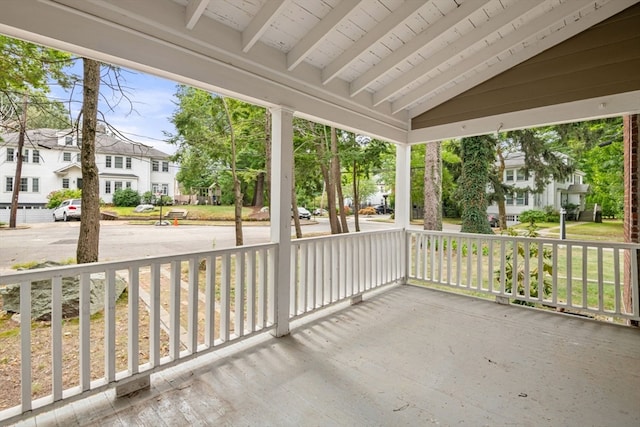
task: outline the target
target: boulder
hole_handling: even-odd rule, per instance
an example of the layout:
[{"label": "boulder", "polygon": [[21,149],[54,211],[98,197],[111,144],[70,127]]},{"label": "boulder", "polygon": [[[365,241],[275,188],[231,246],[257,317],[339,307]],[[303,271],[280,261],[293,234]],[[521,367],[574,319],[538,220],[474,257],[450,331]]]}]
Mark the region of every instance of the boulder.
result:
[{"label": "boulder", "polygon": [[[33,281],[31,287],[32,310],[31,314],[32,320],[45,321],[51,320],[51,280]],[[62,318],[68,318],[79,317],[79,277],[62,277]],[[90,281],[90,311],[92,315],[102,310],[104,306],[106,280],[104,273],[91,274]],[[8,313],[20,313],[20,284],[11,284],[0,290],[3,301],[3,309]],[[116,299],[124,292],[128,284],[122,277],[116,275]],[[31,268],[45,268],[61,265],[53,262],[45,262]]]}]

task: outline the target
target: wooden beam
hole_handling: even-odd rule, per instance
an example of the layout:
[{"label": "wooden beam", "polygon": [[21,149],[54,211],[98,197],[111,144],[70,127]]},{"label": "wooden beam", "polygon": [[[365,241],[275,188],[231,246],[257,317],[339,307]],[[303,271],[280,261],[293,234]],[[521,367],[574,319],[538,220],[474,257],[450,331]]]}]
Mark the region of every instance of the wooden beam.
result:
[{"label": "wooden beam", "polygon": [[211,0],[190,0],[186,7],[185,16],[185,25],[187,29],[192,30],[206,9],[210,1]]},{"label": "wooden beam", "polygon": [[287,69],[290,71],[297,67],[314,48],[343,20],[348,16],[350,12],[358,6],[364,0],[344,0],[333,9],[304,37],[299,41],[287,55]]},{"label": "wooden beam", "polygon": [[288,0],[269,0],[260,10],[247,27],[242,33],[243,52],[248,52],[260,38],[269,27],[273,21],[281,12],[284,7],[288,2]]}]

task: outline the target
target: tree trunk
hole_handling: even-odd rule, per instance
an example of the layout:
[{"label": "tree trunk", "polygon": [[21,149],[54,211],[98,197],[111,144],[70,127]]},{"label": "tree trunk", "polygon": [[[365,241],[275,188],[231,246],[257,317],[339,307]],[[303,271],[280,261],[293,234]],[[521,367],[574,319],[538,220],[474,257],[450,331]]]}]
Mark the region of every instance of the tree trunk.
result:
[{"label": "tree trunk", "polygon": [[338,154],[337,133],[336,129],[332,127],[331,130],[331,148],[332,158],[331,162],[332,180],[335,186],[341,223],[341,233],[349,233],[344,204],[344,200],[341,183],[341,173],[340,162]]},{"label": "tree trunk", "polygon": [[83,91],[81,165],[82,175],[81,222],[76,257],[78,264],[98,261],[99,245],[100,219],[99,176],[95,158],[96,146],[96,135],[98,102],[100,83],[100,62],[83,57],[83,72],[84,76]]},{"label": "tree trunk", "polygon": [[295,168],[293,165],[292,170],[292,177],[291,182],[292,180],[291,196],[292,214],[296,236],[296,238],[302,238],[302,234],[300,222],[298,209],[297,200],[295,189]]},{"label": "tree trunk", "polygon": [[476,136],[478,137],[462,138],[461,146],[462,150],[462,171],[459,188],[461,196],[462,208],[462,219],[461,232],[488,234],[493,233],[487,218],[487,185],[489,181],[489,169],[495,158],[493,140],[485,136]]},{"label": "tree trunk", "polygon": [[424,230],[431,230],[442,231],[442,172],[441,141],[426,144],[425,151],[424,191]]},{"label": "tree trunk", "polygon": [[354,213],[354,217],[355,231],[358,232],[360,231],[359,222],[359,196],[358,191],[357,168],[357,161],[354,160],[353,165],[353,176],[352,180],[353,182],[353,195]]},{"label": "tree trunk", "polygon": [[327,195],[327,208],[330,224],[331,234],[340,234],[341,231],[339,222],[337,216],[335,188],[332,181],[331,161],[328,166],[325,162],[326,157],[325,140],[316,146],[319,160],[321,159],[320,165],[325,184]]},{"label": "tree trunk", "polygon": [[254,194],[252,206],[260,207],[264,207],[264,191],[265,175],[262,171],[256,177]]},{"label": "tree trunk", "polygon": [[12,192],[11,207],[9,225],[10,228],[16,228],[17,224],[16,217],[17,219],[17,213],[19,198],[20,186],[22,171],[24,142],[25,138],[28,102],[28,95],[25,94],[23,100],[23,109],[21,116],[19,127],[20,131],[19,130],[18,144],[16,158],[16,168],[15,172]]},{"label": "tree trunk", "polygon": [[232,174],[234,197],[235,201],[234,205],[235,207],[234,218],[235,226],[236,246],[243,246],[242,216],[243,196],[239,179],[237,175],[236,162],[237,152],[234,128],[225,98],[221,97],[225,112],[228,122],[231,142],[232,160]]},{"label": "tree trunk", "polygon": [[494,189],[496,196],[499,213],[498,215],[500,227],[501,230],[507,230],[506,207],[504,189],[502,185],[502,181],[504,176],[504,172],[506,168],[504,156],[501,149],[497,149],[497,155],[499,160],[498,175],[498,179],[499,185]]},{"label": "tree trunk", "polygon": [[[271,133],[271,127],[272,123],[271,118],[271,111],[267,108],[265,112],[265,139],[266,173],[264,179],[264,190],[266,194],[266,200],[270,205],[271,170],[271,144],[272,140]],[[263,202],[264,205],[264,199]]]}]

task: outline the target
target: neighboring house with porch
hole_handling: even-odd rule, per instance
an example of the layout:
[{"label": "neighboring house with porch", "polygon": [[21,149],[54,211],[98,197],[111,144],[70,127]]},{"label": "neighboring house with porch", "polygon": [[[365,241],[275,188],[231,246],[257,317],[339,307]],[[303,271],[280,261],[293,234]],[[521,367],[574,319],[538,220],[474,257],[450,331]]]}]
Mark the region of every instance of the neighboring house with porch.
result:
[{"label": "neighboring house with porch", "polygon": [[[515,191],[505,196],[505,204],[508,225],[519,222],[518,218],[521,213],[528,210],[543,210],[549,206],[559,212],[562,208],[566,208],[570,219],[577,219],[586,208],[586,196],[589,191],[589,185],[584,182],[585,173],[576,169],[566,180],[556,180],[552,178],[540,193],[533,192],[535,178],[532,172],[528,173],[525,168],[525,157],[523,152],[516,152],[505,155],[505,169],[503,177],[503,183],[514,187]],[[498,207],[497,203],[492,203],[487,210],[488,215],[498,215]],[[568,159],[566,155],[559,153],[557,154]]]},{"label": "neighboring house with porch", "polygon": [[[47,197],[53,190],[82,188],[82,175],[80,158],[81,140],[76,133],[69,130],[45,129],[27,130],[23,151],[23,160],[20,187],[19,205],[27,207],[41,207],[47,204]],[[99,172],[100,198],[106,203],[111,203],[114,192],[119,189],[130,188],[141,193],[151,190],[154,194],[161,193],[174,199],[176,184],[175,176],[178,168],[170,160],[168,154],[147,145],[121,140],[100,130],[96,135],[96,162]],[[0,207],[10,207],[17,163],[18,132],[0,135],[0,177],[2,187],[0,193]]]}]

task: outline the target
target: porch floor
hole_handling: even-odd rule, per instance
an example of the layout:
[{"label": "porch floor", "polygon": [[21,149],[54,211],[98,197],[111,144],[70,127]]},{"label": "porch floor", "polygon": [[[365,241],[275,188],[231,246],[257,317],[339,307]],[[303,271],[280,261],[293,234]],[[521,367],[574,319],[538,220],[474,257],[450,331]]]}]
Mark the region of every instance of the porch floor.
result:
[{"label": "porch floor", "polygon": [[20,425],[254,425],[458,425],[488,425],[639,426],[640,422],[640,330],[580,318],[489,302],[411,286],[395,286],[356,305],[336,310],[331,314],[295,325],[290,336],[278,339],[265,334],[152,376],[152,390],[115,400],[113,389],[23,421]]}]

